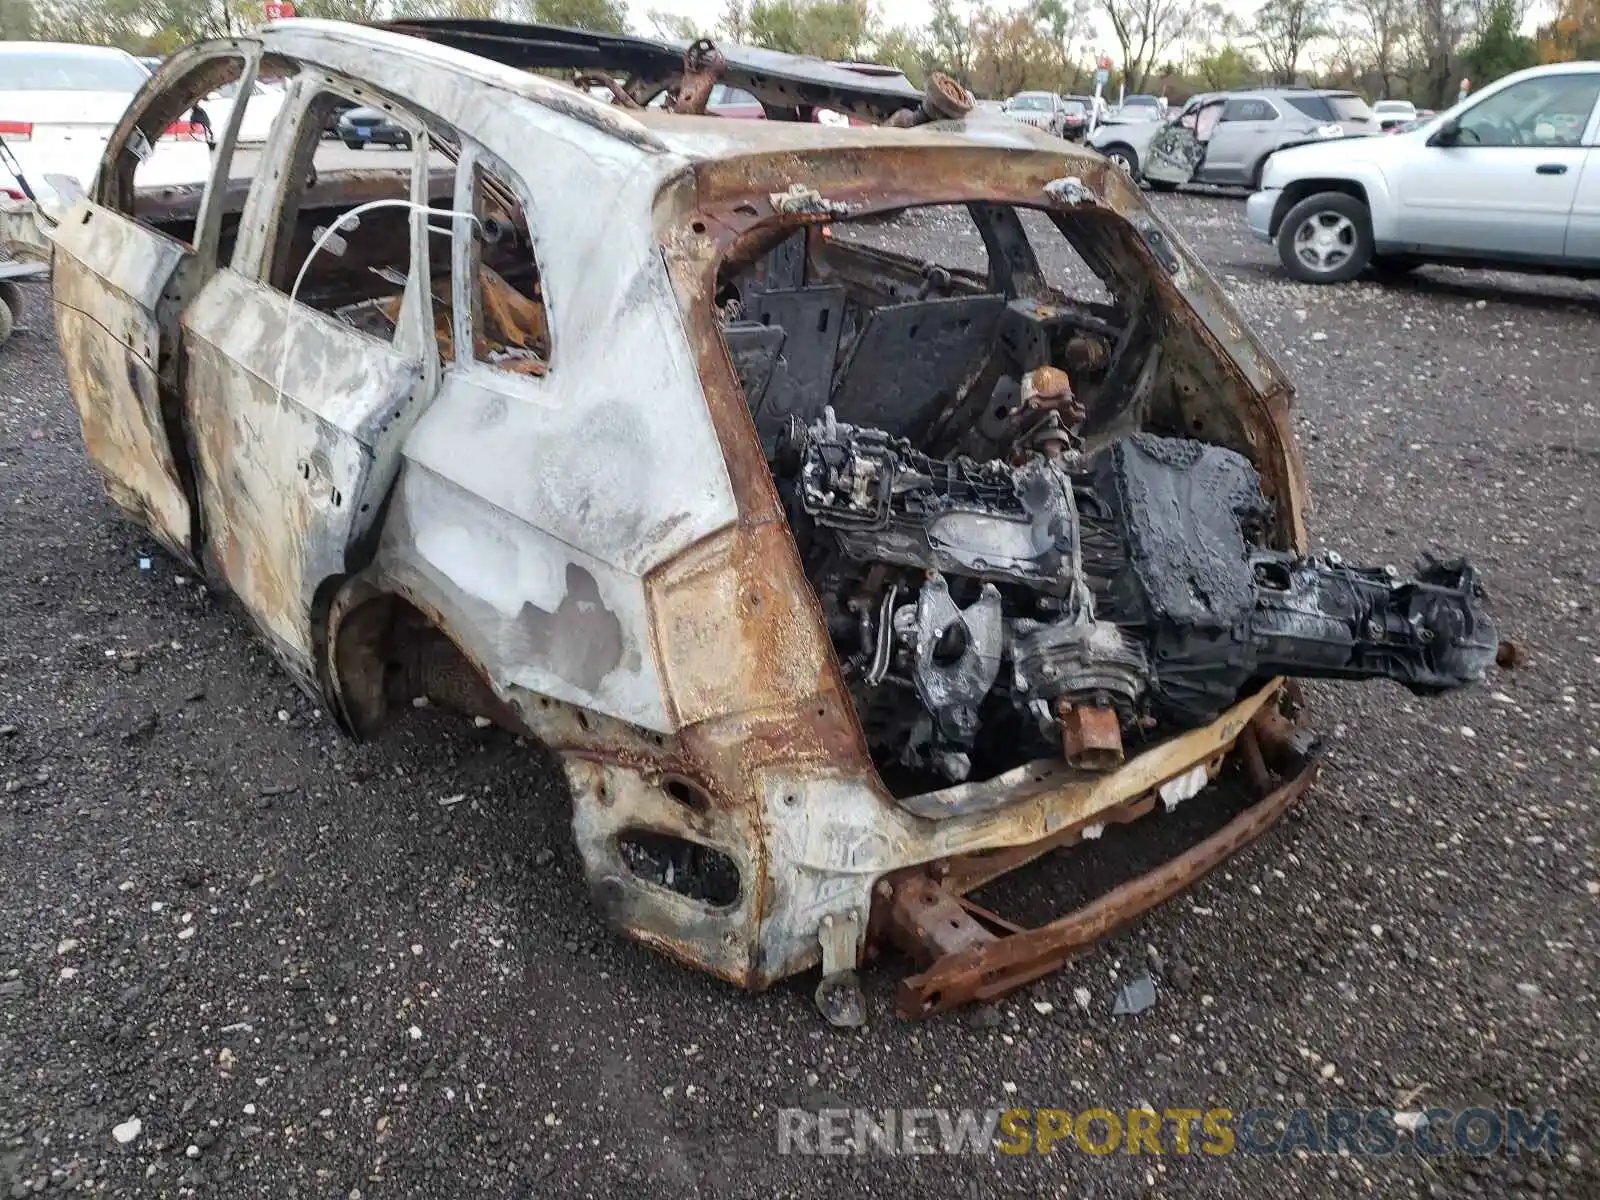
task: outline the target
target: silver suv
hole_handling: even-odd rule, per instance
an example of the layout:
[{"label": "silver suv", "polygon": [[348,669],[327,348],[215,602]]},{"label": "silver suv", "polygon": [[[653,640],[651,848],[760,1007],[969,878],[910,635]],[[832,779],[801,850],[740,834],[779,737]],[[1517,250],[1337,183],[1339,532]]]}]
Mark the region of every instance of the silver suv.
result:
[{"label": "silver suv", "polygon": [[1169,121],[1154,124],[1105,126],[1091,135],[1090,144],[1159,191],[1190,182],[1257,187],[1263,162],[1276,150],[1309,141],[1379,132],[1378,124],[1364,98],[1351,92],[1292,88],[1274,88],[1195,96]]}]

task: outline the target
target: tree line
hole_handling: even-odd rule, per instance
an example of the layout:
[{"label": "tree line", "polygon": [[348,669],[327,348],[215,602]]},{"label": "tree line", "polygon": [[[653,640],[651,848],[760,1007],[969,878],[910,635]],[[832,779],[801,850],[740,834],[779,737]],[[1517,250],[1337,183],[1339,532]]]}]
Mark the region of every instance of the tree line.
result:
[{"label": "tree line", "polygon": [[[1110,31],[1111,91],[1158,92],[1177,102],[1197,91],[1219,91],[1255,84],[1305,83],[1350,87],[1374,99],[1399,97],[1436,109],[1452,102],[1464,77],[1478,88],[1503,74],[1537,63],[1600,57],[1600,0],[1559,0],[1555,17],[1529,38],[1521,33],[1530,0],[1265,0],[1244,16],[1214,0],[1023,0],[1010,6],[979,0],[932,0],[932,19],[923,27],[888,26],[871,0],[727,0],[712,29],[666,8],[649,10],[638,24],[665,37],[712,37],[834,60],[872,60],[898,66],[915,84],[936,69],[952,75],[981,96],[999,97],[1030,89],[1083,93],[1091,90],[1097,30]],[[0,0],[0,40],[39,38],[121,46],[137,53],[162,54],[191,41],[236,34],[260,21],[259,0]],[[626,0],[300,0],[299,15],[361,21],[407,16],[502,17],[616,33],[631,28]]]}]

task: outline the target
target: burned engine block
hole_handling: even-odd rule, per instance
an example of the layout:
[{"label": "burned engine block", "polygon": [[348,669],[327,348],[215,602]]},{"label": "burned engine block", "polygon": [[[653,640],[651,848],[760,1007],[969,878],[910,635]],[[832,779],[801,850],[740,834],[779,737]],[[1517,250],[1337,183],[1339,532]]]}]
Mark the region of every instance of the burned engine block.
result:
[{"label": "burned engine block", "polygon": [[1253,466],[1241,454],[1203,442],[1141,434],[1119,439],[1097,453],[1024,454],[1020,463],[933,458],[881,431],[838,423],[830,412],[806,429],[795,425],[779,446],[773,468],[876,757],[956,782],[970,776],[976,756],[997,770],[1016,763],[1018,745],[1057,752],[1082,769],[1107,769],[1122,761],[1125,736],[1150,737],[1207,723],[1235,701],[1250,680],[1277,675],[1349,679],[1392,678],[1421,693],[1444,690],[1481,679],[1499,644],[1476,575],[1465,563],[1422,562],[1414,579],[1388,569],[1353,569],[1331,553],[1301,556],[1272,549],[1266,543],[1272,513]]}]

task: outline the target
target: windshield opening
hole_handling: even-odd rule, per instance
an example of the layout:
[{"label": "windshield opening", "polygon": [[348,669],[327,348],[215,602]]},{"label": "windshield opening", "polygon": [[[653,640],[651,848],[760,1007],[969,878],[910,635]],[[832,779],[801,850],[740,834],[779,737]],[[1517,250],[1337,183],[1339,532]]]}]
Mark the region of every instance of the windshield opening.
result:
[{"label": "windshield opening", "polygon": [[1050,99],[1045,96],[1031,95],[1019,95],[1013,101],[1012,107],[1016,110],[1041,111],[1048,111],[1052,107]]}]

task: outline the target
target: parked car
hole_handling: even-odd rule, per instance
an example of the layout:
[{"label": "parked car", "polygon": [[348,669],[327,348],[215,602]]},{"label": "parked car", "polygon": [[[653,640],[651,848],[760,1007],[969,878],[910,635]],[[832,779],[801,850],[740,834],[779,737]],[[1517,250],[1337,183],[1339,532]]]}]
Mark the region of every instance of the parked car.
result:
[{"label": "parked car", "polygon": [[[917,125],[942,119],[945,80],[908,105],[899,86],[827,74],[816,61],[727,45],[724,81],[778,107],[799,91],[829,109],[903,126],[895,135],[790,122],[726,121],[603,104],[540,73],[574,61],[676,87],[685,70],[681,45],[486,20],[369,26],[299,19],[180,51],[116,126],[92,190],[55,230],[55,319],[88,454],[118,508],[248,615],[291,678],[352,733],[407,719],[415,698],[507,727],[565,766],[573,835],[588,893],[611,923],[648,945],[753,990],[821,964],[818,1004],[838,1024],[861,1022],[855,971],[875,942],[913,957],[900,1011],[915,1017],[1025,986],[1255,839],[1311,784],[1318,752],[1284,676],[1387,677],[1431,693],[1479,679],[1498,648],[1474,571],[1458,561],[1406,578],[1310,552],[1289,381],[1200,262],[1131,188],[1084,201],[1085,150]],[[1030,931],[961,900],[1001,874],[1150,811],[1216,803],[1218,777],[1236,781],[1250,803],[1187,851],[1067,919]],[[172,197],[140,193],[130,168],[167,119],[260,58],[297,71],[293,105],[240,186],[233,151],[220,147],[203,186]],[[342,168],[317,143],[337,98],[378,98],[416,149]],[[900,213],[929,205],[970,225],[959,264],[925,260]],[[1074,248],[1100,277],[1083,297],[1041,267]]]},{"label": "parked car", "polygon": [[1057,135],[1073,141],[1083,141],[1087,135],[1093,104],[1093,97],[1068,95],[1060,97],[1060,108],[1061,116]]},{"label": "parked car", "polygon": [[[1097,127],[1087,140],[1089,145],[1097,149],[1136,179],[1142,178],[1142,169],[1151,141],[1163,127],[1163,123],[1148,116],[1151,110],[1142,106],[1136,111],[1146,114],[1148,119],[1118,122],[1112,116]],[[1195,116],[1207,102],[1220,97],[1221,93],[1201,93],[1191,98],[1171,120],[1175,122],[1195,120]],[[1207,137],[1214,113],[1206,125]]]},{"label": "parked car", "polygon": [[1013,120],[1058,136],[1064,136],[1065,110],[1062,97],[1054,93],[1041,91],[1020,92],[1004,102],[1004,110],[1007,116]]},{"label": "parked car", "polygon": [[[251,88],[237,139],[244,144],[258,144],[265,141],[278,114],[284,105],[286,92],[269,88],[258,82]],[[215,137],[224,128],[238,99],[239,84],[233,81],[210,93],[203,99],[202,105]]]},{"label": "parked car", "polygon": [[[107,137],[150,74],[134,57],[121,50],[63,43],[35,42],[0,42],[0,133],[22,169],[27,184],[37,193],[47,192],[46,174],[63,174],[87,181],[99,160]],[[0,163],[0,190],[14,199],[23,199],[23,185]]]},{"label": "parked car", "polygon": [[1398,100],[1381,100],[1371,104],[1373,116],[1382,131],[1387,132],[1397,127],[1417,120],[1419,116],[1417,109],[1410,101]]},{"label": "parked car", "polygon": [[407,150],[411,148],[412,140],[409,131],[381,109],[363,106],[347,109],[338,115],[336,122],[337,136],[350,149],[363,149],[370,145],[382,145]]},{"label": "parked car", "polygon": [[1273,154],[1246,209],[1248,225],[1259,238],[1276,243],[1284,269],[1297,280],[1322,283],[1343,282],[1368,269],[1404,272],[1424,263],[1441,262],[1595,275],[1600,268],[1600,62],[1571,62],[1534,68],[1502,78],[1441,115],[1394,136],[1298,147]]},{"label": "parked car", "polygon": [[1093,134],[1090,143],[1157,190],[1169,190],[1187,182],[1255,187],[1266,159],[1281,148],[1307,141],[1376,133],[1376,125],[1364,100],[1353,92],[1304,89],[1255,89],[1221,94],[1203,94],[1191,99],[1176,116],[1156,126],[1113,126]]},{"label": "parked car", "polygon": [[745,90],[718,83],[712,89],[706,109],[708,114],[731,119],[766,119],[765,110],[756,96]]},{"label": "parked car", "polygon": [[1160,97],[1149,94],[1132,94],[1124,97],[1118,106],[1119,119],[1130,121],[1141,121],[1162,120],[1166,115],[1168,106]]}]

